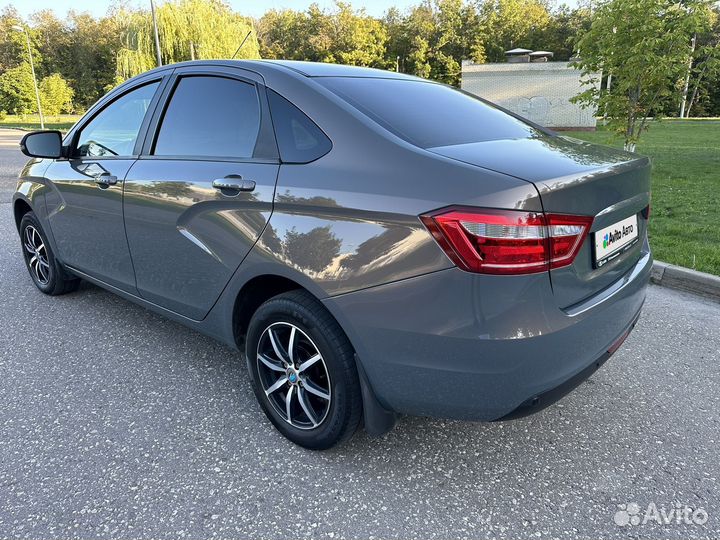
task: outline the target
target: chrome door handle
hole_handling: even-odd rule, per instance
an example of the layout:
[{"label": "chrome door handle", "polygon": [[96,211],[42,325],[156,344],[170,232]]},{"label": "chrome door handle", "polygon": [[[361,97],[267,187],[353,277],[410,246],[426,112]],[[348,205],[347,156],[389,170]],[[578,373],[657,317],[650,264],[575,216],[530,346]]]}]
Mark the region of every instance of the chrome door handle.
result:
[{"label": "chrome door handle", "polygon": [[217,189],[221,190],[221,192],[238,192],[242,191],[249,192],[254,191],[256,187],[256,181],[244,179],[241,177],[230,176],[230,177],[216,179],[212,182],[212,186]]},{"label": "chrome door handle", "polygon": [[95,183],[99,185],[102,188],[106,188],[112,185],[116,185],[118,181],[117,176],[108,173],[104,173],[96,176],[94,178]]}]

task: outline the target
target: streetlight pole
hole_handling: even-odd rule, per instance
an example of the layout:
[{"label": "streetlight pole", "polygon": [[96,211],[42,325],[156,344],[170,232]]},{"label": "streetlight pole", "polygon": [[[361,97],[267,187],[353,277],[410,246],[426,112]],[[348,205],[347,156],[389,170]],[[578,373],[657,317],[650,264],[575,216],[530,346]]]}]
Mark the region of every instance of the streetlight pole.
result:
[{"label": "streetlight pole", "polygon": [[158,28],[156,17],[154,4],[153,0],[150,0],[151,12],[153,24],[154,37],[156,52],[157,65],[158,67],[162,66],[159,37]]},{"label": "streetlight pole", "polygon": [[26,39],[32,76],[37,103],[41,129],[44,129],[44,119],[42,111],[38,85],[35,73],[30,41],[28,32],[26,28],[22,26],[18,25],[13,25],[13,30],[21,32],[24,32]]}]

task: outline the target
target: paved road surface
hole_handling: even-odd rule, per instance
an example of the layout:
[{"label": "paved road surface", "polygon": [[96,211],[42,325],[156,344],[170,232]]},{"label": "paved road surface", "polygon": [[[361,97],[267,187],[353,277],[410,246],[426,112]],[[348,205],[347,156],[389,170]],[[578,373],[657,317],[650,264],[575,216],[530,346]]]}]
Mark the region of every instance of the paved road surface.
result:
[{"label": "paved road surface", "polygon": [[[717,538],[720,534],[720,424],[720,305],[672,291],[651,287],[643,317],[624,347],[604,368],[561,403],[533,417],[508,423],[476,424],[405,417],[385,438],[371,439],[361,433],[340,449],[318,454],[297,448],[273,431],[255,403],[244,368],[235,352],[91,285],[65,297],[49,298],[35,290],[24,268],[7,202],[0,205],[0,538],[181,538],[240,537],[270,539],[291,538],[487,538],[496,537],[627,538]],[[676,503],[706,510],[708,518],[704,525],[683,523],[618,526],[614,520],[620,506],[636,502],[643,514],[651,502],[668,512]],[[0,148],[3,175],[14,158],[3,144]]]},{"label": "paved road surface", "polygon": [[0,129],[0,203],[9,201],[15,189],[16,181],[19,172],[28,158],[20,153],[18,145],[23,132],[18,130]]}]

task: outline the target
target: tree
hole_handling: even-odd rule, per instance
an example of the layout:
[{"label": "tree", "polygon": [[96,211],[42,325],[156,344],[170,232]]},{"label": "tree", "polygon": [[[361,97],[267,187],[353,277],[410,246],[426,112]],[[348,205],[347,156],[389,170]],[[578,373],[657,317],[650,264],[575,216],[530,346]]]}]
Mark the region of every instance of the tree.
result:
[{"label": "tree", "polygon": [[[718,98],[718,84],[720,77],[720,6],[709,10],[707,16],[707,28],[696,35],[697,45],[693,55],[690,82],[691,91],[685,115],[689,117],[694,106],[701,105],[701,100],[711,101],[713,94]],[[716,115],[718,111],[710,111],[712,115]]]},{"label": "tree", "polygon": [[314,3],[304,13],[287,9],[279,11],[273,10],[266,13],[258,22],[258,29],[263,57],[330,62],[375,67],[387,67],[389,63],[385,55],[388,38],[387,30],[380,20],[370,17],[362,10],[353,10],[350,4],[337,1],[333,10],[324,10]]},{"label": "tree", "polygon": [[37,46],[38,33],[34,28],[25,26],[17,10],[11,5],[3,8],[0,12],[0,73],[17,66],[25,62],[29,62],[29,58],[25,33],[16,31],[14,27],[20,25],[27,29],[30,37],[30,44],[36,69],[40,67],[42,63],[42,56],[39,52]]},{"label": "tree", "polygon": [[307,37],[304,33],[306,26],[306,14],[289,9],[267,11],[257,22],[257,28],[260,46],[260,53],[263,58],[278,59],[304,59],[308,53],[307,46]]},{"label": "tree", "polygon": [[29,63],[22,63],[21,65],[7,70],[0,76],[0,109],[14,114],[25,115],[30,113],[37,112],[37,108],[34,85]]},{"label": "tree", "polygon": [[391,62],[399,56],[402,61],[403,71],[423,77],[430,78],[453,85],[459,85],[460,81],[462,60],[469,59],[479,62],[485,61],[485,53],[478,15],[474,5],[458,0],[435,0],[434,2],[426,1],[412,8],[406,17],[402,17],[399,11],[392,9],[387,12],[384,19],[390,37],[388,48]]},{"label": "tree", "polygon": [[44,114],[52,116],[57,115],[63,112],[67,113],[72,112],[73,108],[72,101],[74,95],[74,91],[63,77],[56,73],[42,79],[39,85],[39,89],[42,108]]},{"label": "tree", "polygon": [[[705,0],[688,0],[684,5],[671,0],[609,0],[598,6],[591,28],[579,41],[581,59],[578,65],[590,87],[574,98],[576,102],[588,107],[596,107],[605,114],[614,128],[624,136],[626,149],[632,152],[650,117],[659,117],[669,103],[678,104],[678,84],[685,74],[690,57],[689,39],[701,24],[700,12],[704,12]],[[612,83],[610,91],[597,83],[599,73],[612,74]]]},{"label": "tree", "polygon": [[547,46],[543,41],[551,21],[551,15],[545,3],[540,0],[487,0],[480,6],[481,32],[484,37],[483,44],[489,62],[501,62],[505,60],[505,51],[517,47],[539,50]]},{"label": "tree", "polygon": [[567,61],[577,52],[577,40],[590,29],[592,18],[592,11],[586,7],[579,7],[573,10],[564,4],[552,13],[549,23],[542,32],[539,39],[541,48],[554,53],[553,59],[557,61]]},{"label": "tree", "polygon": [[379,20],[369,16],[362,10],[354,11],[350,4],[342,2],[336,2],[337,9],[331,16],[331,47],[331,57],[333,61],[344,64],[374,67],[386,67],[385,53],[388,36],[386,29]]},{"label": "tree", "polygon": [[[225,3],[220,0],[171,0],[156,7],[159,31],[161,54],[164,63],[173,63],[188,60],[194,55],[196,59],[229,59],[236,53],[237,59],[259,58],[259,47],[252,20],[237,14]],[[155,50],[151,18],[148,11],[135,11],[121,10],[114,16],[120,28],[121,42],[117,55],[117,74],[120,81],[155,67]],[[241,49],[237,50],[250,31],[249,37]]]}]

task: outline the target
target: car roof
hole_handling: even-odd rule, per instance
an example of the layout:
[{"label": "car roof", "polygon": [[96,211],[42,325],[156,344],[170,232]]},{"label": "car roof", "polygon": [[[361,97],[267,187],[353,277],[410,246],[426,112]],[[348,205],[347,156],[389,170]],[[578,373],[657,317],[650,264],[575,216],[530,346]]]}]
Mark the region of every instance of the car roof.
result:
[{"label": "car roof", "polygon": [[259,60],[258,63],[276,65],[291,69],[299,73],[308,77],[351,77],[374,78],[390,78],[417,79],[417,77],[400,73],[378,69],[365,67],[318,62],[283,60]]},{"label": "car roof", "polygon": [[244,68],[261,74],[273,71],[289,72],[306,77],[343,77],[423,80],[415,76],[373,68],[316,62],[285,60],[203,60],[189,61],[166,65],[149,71],[142,74],[154,73],[174,68],[207,65],[224,65]]}]

